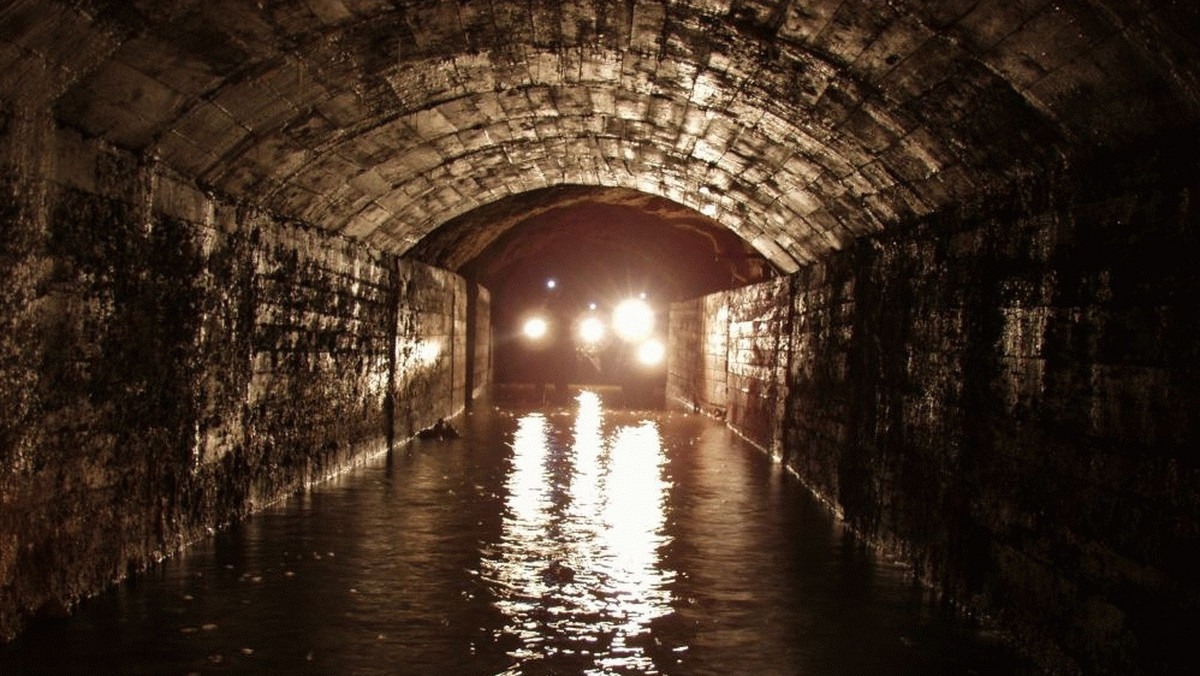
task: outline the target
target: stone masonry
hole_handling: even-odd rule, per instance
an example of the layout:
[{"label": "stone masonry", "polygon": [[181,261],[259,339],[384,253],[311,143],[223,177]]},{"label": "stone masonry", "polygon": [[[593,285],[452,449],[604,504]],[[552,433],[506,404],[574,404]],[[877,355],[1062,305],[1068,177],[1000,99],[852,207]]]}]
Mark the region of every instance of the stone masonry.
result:
[{"label": "stone masonry", "polygon": [[[9,160],[0,171],[4,233],[0,259],[7,274],[0,302],[0,626],[0,635],[11,636],[32,613],[55,613],[254,510],[319,481],[463,408],[466,402],[469,289],[462,278],[201,193],[160,166],[37,120],[18,120],[1,140]],[[485,357],[490,340],[485,314],[473,342]],[[472,375],[476,387],[486,387],[489,371]]]},{"label": "stone masonry", "polygon": [[789,465],[864,537],[908,558],[920,576],[963,607],[1000,618],[1056,672],[1126,674],[1184,672],[1200,597],[1195,584],[1197,445],[1196,251],[1200,91],[1200,3],[1172,0],[0,0],[0,634],[10,635],[30,612],[54,612],[195,537],[461,407],[491,374],[491,329],[479,321],[506,302],[455,271],[511,268],[479,257],[537,208],[522,196],[599,191],[668,201],[697,211],[735,236],[767,283],[675,306],[670,395],[719,416]]},{"label": "stone masonry", "polygon": [[873,238],[784,280],[739,289],[678,305],[673,309],[672,346],[708,346],[708,350],[678,350],[671,362],[669,393],[674,405],[714,412],[787,465],[865,540],[914,565],[915,573],[949,600],[1010,630],[1052,673],[1173,674],[1191,659],[1193,620],[1200,609],[1200,590],[1192,573],[1200,564],[1200,500],[1194,490],[1200,471],[1194,451],[1200,422],[1200,353],[1197,343],[1200,274],[1187,253],[1196,249],[1200,212],[1191,199],[1200,189],[1200,148],[1195,138],[1166,138],[1154,159],[1102,153],[1086,166],[1054,173],[1007,195],[922,221],[907,230]]}]

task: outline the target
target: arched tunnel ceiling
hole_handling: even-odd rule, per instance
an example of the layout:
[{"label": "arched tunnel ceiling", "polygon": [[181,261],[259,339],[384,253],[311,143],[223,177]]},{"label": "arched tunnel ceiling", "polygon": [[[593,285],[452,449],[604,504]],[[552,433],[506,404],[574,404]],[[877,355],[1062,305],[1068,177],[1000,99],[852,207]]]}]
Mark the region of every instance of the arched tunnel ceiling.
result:
[{"label": "arched tunnel ceiling", "polygon": [[780,269],[788,272],[859,236],[947,206],[1060,157],[1132,141],[1164,127],[1195,123],[1199,106],[1196,3],[1147,0],[702,0],[654,1],[460,0],[8,0],[0,3],[0,97],[16,111],[51,110],[61,124],[153,158],[209,189],[402,254],[447,220],[510,195],[565,184],[631,188],[694,208],[732,230]]},{"label": "arched tunnel ceiling", "polygon": [[[408,251],[411,257],[461,273],[494,291],[509,285],[506,278],[528,274],[538,286],[548,276],[566,283],[570,277],[602,277],[606,266],[640,271],[635,274],[645,282],[655,279],[656,295],[675,301],[763,280],[775,272],[773,265],[732,232],[702,214],[670,200],[629,189],[564,185],[506,197],[449,220]],[[622,278],[621,270],[610,270],[613,280]]]}]

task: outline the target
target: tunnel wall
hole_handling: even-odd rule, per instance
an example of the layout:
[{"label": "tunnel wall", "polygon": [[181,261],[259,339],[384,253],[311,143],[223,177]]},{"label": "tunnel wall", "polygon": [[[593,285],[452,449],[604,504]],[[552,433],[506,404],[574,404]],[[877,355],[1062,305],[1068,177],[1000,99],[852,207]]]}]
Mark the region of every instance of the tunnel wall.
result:
[{"label": "tunnel wall", "polygon": [[790,315],[790,307],[781,301],[790,291],[790,282],[786,277],[761,284],[736,289],[672,305],[670,320],[667,398],[676,404],[683,403],[689,408],[727,419],[730,425],[760,447],[777,449],[781,444],[783,392],[791,342],[786,330]]},{"label": "tunnel wall", "polygon": [[494,341],[491,320],[491,298],[489,290],[472,283],[467,290],[467,313],[472,318],[467,327],[470,332],[464,347],[469,358],[473,358],[473,367],[467,371],[467,380],[465,385],[469,393],[468,404],[484,397],[491,386],[494,375]]},{"label": "tunnel wall", "polygon": [[727,408],[729,372],[729,298],[727,294],[715,294],[675,304],[670,307],[666,396],[669,402],[683,404],[692,409],[705,412],[715,417],[724,418]]},{"label": "tunnel wall", "polygon": [[[1200,153],[1193,133],[1165,139],[1160,145],[1091,158],[898,230],[893,236],[872,238],[790,277],[783,291],[774,283],[684,303],[673,344],[704,345],[707,313],[729,313],[728,323],[757,322],[761,349],[742,349],[727,341],[729,422],[778,456],[866,539],[912,562],[918,575],[963,608],[991,616],[1016,634],[1038,659],[1059,673],[1147,674],[1182,673],[1190,662],[1190,632],[1200,599],[1196,578],[1199,515],[1197,433],[1200,420],[1199,271],[1193,260],[1200,229]],[[711,398],[695,346],[671,372],[671,396],[685,405]],[[748,395],[770,391],[769,364],[761,358],[776,328],[791,346],[778,408]],[[762,431],[775,427],[782,432],[770,441]],[[705,353],[705,365],[721,360]]]},{"label": "tunnel wall", "polygon": [[[11,637],[32,614],[64,612],[74,603],[249,512],[323,478],[462,408],[466,394],[468,305],[481,307],[462,278],[220,201],[143,159],[53,126],[45,115],[11,112],[0,114],[0,490],[0,637]],[[490,375],[474,374],[474,386],[485,387]]]}]

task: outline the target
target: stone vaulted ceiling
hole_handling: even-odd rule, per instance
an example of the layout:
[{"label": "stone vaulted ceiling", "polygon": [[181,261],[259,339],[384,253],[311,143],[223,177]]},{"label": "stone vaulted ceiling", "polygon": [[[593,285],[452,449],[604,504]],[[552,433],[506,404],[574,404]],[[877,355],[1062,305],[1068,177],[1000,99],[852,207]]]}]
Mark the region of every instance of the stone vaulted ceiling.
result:
[{"label": "stone vaulted ceiling", "polygon": [[853,239],[987,191],[1046,162],[1095,148],[1132,142],[1156,129],[1195,123],[1200,105],[1197,3],[1186,0],[782,0],[462,1],[334,0],[0,0],[0,99],[12,110],[50,110],[62,125],[152,158],[203,187],[401,254],[440,225],[479,207],[525,191],[572,184],[635,189],[692,207],[733,231],[781,270],[790,271]]}]

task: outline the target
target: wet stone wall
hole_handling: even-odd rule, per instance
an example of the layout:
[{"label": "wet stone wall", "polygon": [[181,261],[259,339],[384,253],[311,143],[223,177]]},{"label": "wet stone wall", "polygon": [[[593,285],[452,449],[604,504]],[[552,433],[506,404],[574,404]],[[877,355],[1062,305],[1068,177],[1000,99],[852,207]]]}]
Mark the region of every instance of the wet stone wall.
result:
[{"label": "wet stone wall", "polygon": [[[750,435],[773,423],[783,429],[779,455],[864,538],[913,563],[916,574],[964,608],[994,617],[1055,673],[1144,674],[1183,673],[1191,662],[1190,631],[1200,605],[1197,582],[1200,465],[1194,452],[1200,421],[1200,272],[1191,260],[1200,232],[1200,164],[1195,140],[1172,138],[1155,147],[1099,157],[1020,184],[1012,190],[927,219],[889,237],[870,239],[792,276],[779,304],[790,304],[789,321],[761,324],[781,327],[792,345],[778,421],[765,421],[771,408],[761,405],[759,415],[729,416]],[[746,373],[763,369],[754,351],[735,350],[730,340],[730,390]],[[729,308],[746,306],[747,291],[723,294]]]},{"label": "wet stone wall", "polygon": [[787,330],[791,316],[791,278],[780,279],[674,304],[670,316],[670,350],[667,392],[669,405],[699,411],[728,420],[731,426],[760,448],[776,454],[782,446],[783,396],[792,340]]},{"label": "wet stone wall", "polygon": [[730,335],[729,298],[724,294],[715,294],[675,304],[670,309],[669,329],[668,370],[666,397],[670,405],[703,412],[722,419],[727,415],[729,370],[729,341]]},{"label": "wet stone wall", "polygon": [[669,311],[669,331],[668,335],[666,400],[669,406],[701,411],[701,399],[705,390],[703,379],[701,337],[705,335],[702,327],[704,302],[702,298],[672,304]]},{"label": "wet stone wall", "polygon": [[9,112],[0,126],[0,509],[0,637],[11,637],[32,615],[65,612],[73,603],[253,510],[323,478],[462,407],[465,395],[467,285],[460,278],[220,201],[150,163],[52,126],[39,115]]},{"label": "wet stone wall", "polygon": [[784,377],[790,352],[790,339],[786,329],[789,316],[788,296],[789,284],[786,278],[730,291],[726,297],[728,304],[728,344],[727,421],[758,446],[775,452],[780,446]]},{"label": "wet stone wall", "polygon": [[[434,422],[436,418],[457,412],[465,404],[467,319],[467,284],[463,279],[444,271],[417,264],[406,264],[397,279],[399,294],[405,300],[399,306],[397,319],[395,381],[393,387],[397,403],[395,426],[397,434],[403,438],[411,435]],[[442,412],[430,420],[430,409]]]},{"label": "wet stone wall", "polygon": [[467,314],[469,318],[467,340],[462,344],[469,358],[473,358],[473,368],[468,370],[465,385],[469,394],[468,404],[484,397],[491,384],[494,371],[494,341],[491,323],[491,298],[489,290],[474,284],[467,287]]}]

